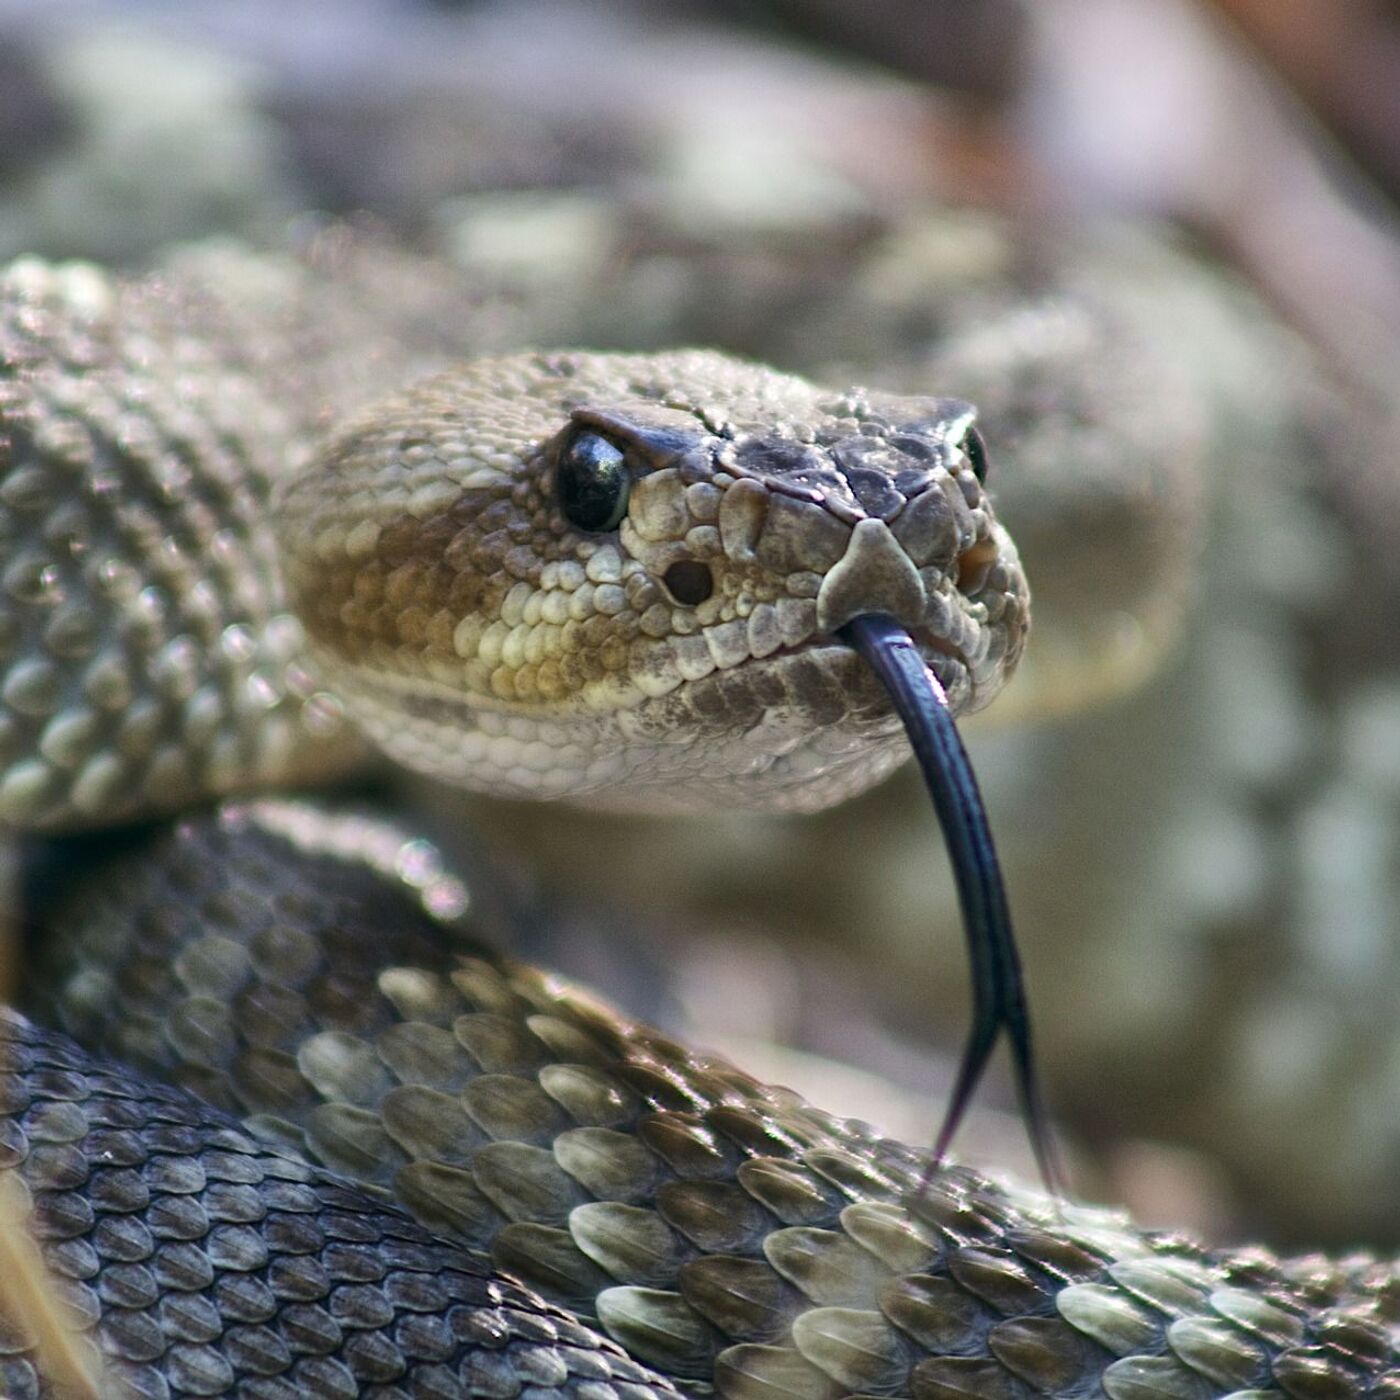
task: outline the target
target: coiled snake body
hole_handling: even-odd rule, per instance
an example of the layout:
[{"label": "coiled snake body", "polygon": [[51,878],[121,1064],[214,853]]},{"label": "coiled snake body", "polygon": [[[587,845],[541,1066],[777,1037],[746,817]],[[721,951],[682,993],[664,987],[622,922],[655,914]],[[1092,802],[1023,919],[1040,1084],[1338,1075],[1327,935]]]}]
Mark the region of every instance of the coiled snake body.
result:
[{"label": "coiled snake body", "polygon": [[[1098,1394],[1121,1400],[1269,1391],[1308,1400],[1386,1392],[1397,1383],[1394,1272],[1371,1260],[1277,1262],[1261,1250],[1224,1256],[950,1167],[917,1192],[925,1156],[637,1026],[552,976],[502,959],[463,928],[463,894],[419,843],[369,819],[291,802],[233,800],[162,829],[132,829],[79,876],[75,841],[57,848],[42,889],[36,1003],[93,1050],[6,1014],[4,1153],[33,1200],[31,1227],[73,1327],[92,1336],[113,1394],[635,1396],[711,1389],[731,1397]],[[89,270],[17,265],[0,301],[0,498],[5,533],[0,817],[19,830],[71,831],[336,772],[360,756],[342,710],[400,763],[497,790],[643,803],[816,806],[876,779],[903,754],[883,696],[830,632],[872,606],[906,623],[957,706],[986,703],[1019,656],[1027,603],[1014,548],[988,508],[958,402],[831,392],[702,352],[644,358],[542,353],[484,360],[366,410],[388,373],[433,366],[453,345],[452,315],[399,301],[389,328],[378,315],[393,268],[351,247],[258,266],[234,293],[208,275],[119,284]],[[43,1393],[44,1358],[21,1326],[4,1336],[6,1393]]]}]

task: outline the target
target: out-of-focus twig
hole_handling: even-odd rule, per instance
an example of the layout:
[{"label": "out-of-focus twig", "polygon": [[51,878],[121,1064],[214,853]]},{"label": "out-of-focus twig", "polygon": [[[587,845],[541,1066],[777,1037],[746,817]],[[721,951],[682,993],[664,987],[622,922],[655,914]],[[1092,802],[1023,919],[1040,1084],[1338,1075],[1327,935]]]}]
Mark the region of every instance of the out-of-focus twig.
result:
[{"label": "out-of-focus twig", "polygon": [[1228,17],[1249,43],[1334,133],[1347,151],[1393,199],[1400,199],[1400,10],[1380,0],[1265,0],[1207,0]]},{"label": "out-of-focus twig", "polygon": [[[1329,24],[1348,11],[1379,14],[1371,1],[1286,0],[1037,0],[1035,60],[1020,119],[1043,201],[1069,214],[1098,207],[1151,213],[1190,226],[1227,255],[1315,345],[1336,393],[1326,450],[1319,452],[1319,484],[1348,518],[1365,550],[1372,590],[1391,616],[1400,591],[1400,475],[1395,470],[1400,424],[1400,214],[1345,146],[1328,131],[1221,10],[1325,8]],[[1362,87],[1361,69],[1338,80]]]},{"label": "out-of-focus twig", "polygon": [[1200,229],[1231,256],[1327,352],[1342,376],[1365,386],[1391,385],[1400,354],[1400,217],[1265,68],[1201,0],[1041,0],[1037,8],[1037,61],[1023,121],[1029,143],[1040,157],[1043,185],[1077,210],[1099,205],[1166,216]]},{"label": "out-of-focus twig", "polygon": [[18,1176],[12,1170],[0,1173],[0,1313],[23,1336],[32,1341],[34,1364],[53,1394],[72,1400],[100,1400],[103,1393],[97,1353],[90,1343],[76,1334],[65,1318],[49,1274],[28,1229],[29,1198]]}]

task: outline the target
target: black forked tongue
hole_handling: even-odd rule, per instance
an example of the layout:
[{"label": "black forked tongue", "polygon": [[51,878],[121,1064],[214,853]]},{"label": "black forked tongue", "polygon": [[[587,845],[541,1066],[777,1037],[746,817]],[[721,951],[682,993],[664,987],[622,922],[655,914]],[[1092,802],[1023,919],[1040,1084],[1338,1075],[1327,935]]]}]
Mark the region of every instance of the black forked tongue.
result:
[{"label": "black forked tongue", "polygon": [[1029,1018],[1009,907],[999,864],[978,786],[941,686],[906,629],[888,615],[858,615],[839,629],[839,637],[859,653],[885,686],[908,735],[942,828],[956,881],[972,972],[973,1024],[923,1184],[937,1171],[960,1125],[1002,1030],[1010,1045],[1017,1091],[1030,1142],[1045,1186],[1052,1195],[1061,1195],[1061,1178],[1035,1073]]}]

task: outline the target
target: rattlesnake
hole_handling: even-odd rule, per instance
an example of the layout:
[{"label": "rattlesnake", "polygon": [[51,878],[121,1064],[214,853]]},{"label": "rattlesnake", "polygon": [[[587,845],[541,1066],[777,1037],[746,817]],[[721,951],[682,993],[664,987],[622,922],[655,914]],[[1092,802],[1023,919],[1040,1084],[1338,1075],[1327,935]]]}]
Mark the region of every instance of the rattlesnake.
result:
[{"label": "rattlesnake", "polygon": [[[212,1111],[8,1016],[7,1143],[32,1196],[47,1265],[79,1326],[94,1327],[113,1387],[168,1393],[657,1394],[710,1387],[731,1396],[1068,1392],[1187,1396],[1274,1388],[1302,1398],[1387,1390],[1394,1382],[1392,1273],[1369,1260],[1277,1262],[1261,1251],[1223,1255],[950,1167],[919,1188],[928,1157],[630,1023],[554,977],[504,961],[461,930],[465,892],[435,870],[431,849],[370,820],[295,804],[232,801],[164,832],[140,831],[82,880],[64,845],[43,886],[47,1009],[123,1060],[170,1072],[215,1099]],[[27,262],[9,273],[0,328],[6,461],[6,759],[0,807],[10,824],[57,831],[176,808],[271,781],[326,776],[361,757],[341,705],[364,705],[375,739],[429,772],[454,765],[464,682],[495,709],[467,766],[516,791],[583,774],[604,787],[664,779],[653,799],[804,804],[872,780],[898,759],[900,740],[878,692],[842,648],[803,642],[846,617],[833,574],[850,540],[763,529],[802,498],[767,516],[733,471],[729,509],[682,465],[694,432],[785,443],[801,485],[802,447],[864,440],[851,516],[876,520],[900,469],[923,492],[920,430],[958,410],[829,392],[703,353],[628,361],[538,352],[448,374],[385,407],[365,407],[387,375],[430,367],[453,347],[460,293],[396,276],[394,255],[333,235],[328,252],[254,263],[237,279],[173,273],[138,283]],[[986,700],[1018,653],[1026,605],[1014,557],[967,460],[908,552],[955,593],[947,567],[961,555],[973,604],[929,657],[958,703]],[[528,559],[538,537],[557,545],[557,464],[581,424],[651,456],[626,521],[599,514],[586,556]],[[767,646],[816,677],[684,690],[715,731],[697,784],[693,748],[672,743],[680,666],[741,676],[740,646]],[[272,467],[298,472],[315,450],[363,511],[352,521],[303,484],[269,516]],[[768,549],[798,581],[789,617],[742,570]],[[582,731],[512,717],[511,704],[542,695],[588,717]],[[457,408],[486,391],[495,441],[464,435]],[[362,475],[403,454],[382,520]],[[21,1337],[9,1356],[8,1388],[35,1389],[36,1359]],[[634,774],[598,736],[615,728],[652,753]],[[710,603],[708,660],[674,643]],[[329,685],[316,657],[333,644],[358,664]],[[576,661],[549,646],[573,621],[584,638]],[[893,576],[890,611],[905,607],[907,572]],[[706,581],[666,573],[702,559]],[[489,558],[488,582],[454,564]],[[97,600],[121,605],[115,629]]]}]

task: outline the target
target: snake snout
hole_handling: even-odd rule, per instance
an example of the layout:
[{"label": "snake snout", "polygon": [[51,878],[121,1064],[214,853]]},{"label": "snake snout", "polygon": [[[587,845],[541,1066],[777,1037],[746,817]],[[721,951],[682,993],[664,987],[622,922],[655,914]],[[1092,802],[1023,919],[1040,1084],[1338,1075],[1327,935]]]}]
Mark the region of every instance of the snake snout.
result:
[{"label": "snake snout", "polygon": [[886,614],[912,630],[921,627],[925,617],[926,591],[917,569],[888,526],[881,520],[867,518],[855,524],[846,553],[825,575],[816,599],[818,625],[824,633],[834,634],[855,616]]}]

